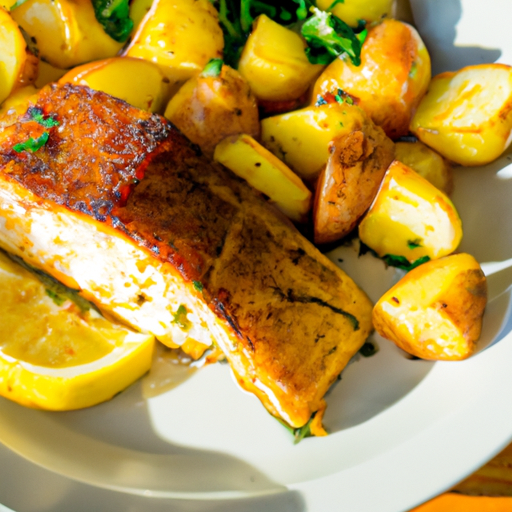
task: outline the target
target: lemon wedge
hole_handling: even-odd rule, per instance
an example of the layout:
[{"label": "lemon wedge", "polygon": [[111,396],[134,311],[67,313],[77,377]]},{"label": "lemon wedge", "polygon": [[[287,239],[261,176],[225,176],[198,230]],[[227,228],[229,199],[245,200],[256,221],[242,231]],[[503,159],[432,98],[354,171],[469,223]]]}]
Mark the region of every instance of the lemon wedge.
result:
[{"label": "lemon wedge", "polygon": [[153,336],[135,333],[126,328],[114,324],[104,318],[92,308],[86,310],[65,296],[55,292],[30,272],[0,252],[0,395],[26,406],[50,410],[70,410],[92,406],[109,399],[132,383],[149,370],[154,346]]}]

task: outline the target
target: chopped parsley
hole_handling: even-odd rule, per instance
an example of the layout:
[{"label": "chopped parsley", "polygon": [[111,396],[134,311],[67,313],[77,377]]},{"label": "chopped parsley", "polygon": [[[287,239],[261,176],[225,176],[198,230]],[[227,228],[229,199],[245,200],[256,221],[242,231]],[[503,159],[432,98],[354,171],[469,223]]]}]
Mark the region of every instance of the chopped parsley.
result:
[{"label": "chopped parsley", "polygon": [[430,256],[424,256],[418,259],[413,262],[409,262],[405,257],[387,254],[382,258],[387,265],[399,268],[406,271],[409,271],[430,260]]},{"label": "chopped parsley", "polygon": [[173,320],[172,323],[176,323],[179,327],[184,329],[188,327],[188,321],[186,317],[187,313],[187,309],[186,308],[182,303],[178,308],[176,312],[173,316]]},{"label": "chopped parsley", "polygon": [[[211,0],[216,6],[219,12],[219,19],[225,38],[224,59],[225,63],[236,68],[243,48],[252,28],[253,21],[260,15],[265,14],[275,22],[300,32],[308,44],[306,52],[311,63],[328,64],[337,57],[345,53],[351,58],[354,63],[358,62],[362,44],[366,35],[364,28],[358,27],[355,31],[334,15],[317,9],[313,0],[283,0],[278,3],[259,0]],[[334,0],[328,10],[333,8],[345,0]]]},{"label": "chopped parsley", "polygon": [[409,249],[414,249],[420,247],[422,247],[421,242],[422,244],[422,240],[421,238],[417,238],[413,240],[408,240],[407,243]]},{"label": "chopped parsley", "polygon": [[62,306],[67,299],[54,291],[50,289],[45,289],[46,294],[50,297],[57,306]]},{"label": "chopped parsley", "polygon": [[105,32],[113,39],[118,42],[122,43],[126,42],[130,35],[134,25],[129,16],[129,0],[92,0],[94,10],[97,21],[101,24]]},{"label": "chopped parsley", "polygon": [[10,8],[10,10],[11,12],[25,3],[28,0],[17,0]]},{"label": "chopped parsley", "polygon": [[221,72],[223,64],[224,64],[222,59],[214,58],[209,61],[206,65],[201,73],[200,77],[218,77]]},{"label": "chopped parsley", "polygon": [[49,116],[45,117],[43,110],[37,107],[30,107],[27,112],[31,119],[35,121],[45,128],[50,128],[54,127],[59,126],[60,122],[55,119],[54,115]]},{"label": "chopped parsley", "polygon": [[323,96],[319,95],[317,96],[317,100],[315,104],[316,107],[328,104],[328,103]]},{"label": "chopped parsley", "polygon": [[311,430],[311,424],[317,412],[314,412],[311,417],[308,421],[304,426],[298,428],[294,428],[289,425],[283,420],[281,418],[275,417],[294,437],[294,444],[298,444],[302,440],[307,437],[312,437]]},{"label": "chopped parsley", "polygon": [[37,138],[30,137],[29,139],[24,142],[13,145],[13,150],[19,153],[24,151],[28,151],[34,153],[47,143],[49,136],[49,132],[44,132],[41,136]]},{"label": "chopped parsley", "polygon": [[374,355],[379,351],[379,347],[378,346],[375,342],[371,341],[366,341],[360,349],[359,352],[363,357],[370,357]]},{"label": "chopped parsley", "polygon": [[203,284],[199,281],[193,281],[193,285],[196,291],[201,292],[203,291]]},{"label": "chopped parsley", "polygon": [[329,64],[338,57],[344,54],[348,55],[354,65],[359,66],[361,62],[360,56],[363,43],[367,34],[366,28],[357,35],[353,29],[340,19],[331,13],[322,11],[314,7],[312,9],[313,15],[302,26],[301,33],[308,44],[306,51],[309,61],[315,64]]}]

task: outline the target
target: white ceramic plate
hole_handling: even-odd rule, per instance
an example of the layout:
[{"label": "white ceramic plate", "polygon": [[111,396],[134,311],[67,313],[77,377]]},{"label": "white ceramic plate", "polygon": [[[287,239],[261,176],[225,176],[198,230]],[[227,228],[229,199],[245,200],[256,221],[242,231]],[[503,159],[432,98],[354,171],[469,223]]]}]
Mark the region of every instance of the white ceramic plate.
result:
[{"label": "white ceramic plate", "polygon": [[[432,363],[408,360],[388,342],[379,339],[380,352],[372,358],[359,360],[345,369],[342,379],[329,394],[325,422],[332,433],[326,438],[308,439],[295,447],[285,429],[269,416],[256,399],[241,392],[234,384],[227,364],[207,367],[170,392],[144,400],[140,381],[110,402],[87,410],[68,413],[48,413],[29,410],[0,398],[0,480],[0,501],[19,512],[104,511],[235,511],[324,512],[329,510],[397,512],[406,510],[447,489],[489,459],[512,439],[512,410],[507,396],[512,388],[512,338],[511,332],[512,237],[506,226],[512,223],[512,157],[510,153],[486,168],[457,170],[454,201],[463,219],[465,236],[461,250],[472,253],[484,265],[489,277],[490,303],[486,314],[481,344],[484,351],[462,363]],[[412,2],[417,24],[431,51],[435,72],[481,62],[512,62],[512,40],[508,37],[512,6],[508,0],[475,0],[417,0]],[[358,260],[353,249],[343,248],[331,254],[375,300],[397,276],[369,255]]]}]

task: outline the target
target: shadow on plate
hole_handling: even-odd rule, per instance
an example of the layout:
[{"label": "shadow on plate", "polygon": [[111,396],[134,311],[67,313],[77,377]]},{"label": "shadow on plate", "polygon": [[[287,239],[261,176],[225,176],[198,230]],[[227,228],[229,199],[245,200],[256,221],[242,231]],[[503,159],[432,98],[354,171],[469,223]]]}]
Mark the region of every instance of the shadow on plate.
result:
[{"label": "shadow on plate", "polygon": [[413,10],[413,14],[416,26],[420,28],[420,32],[432,58],[433,75],[446,71],[454,71],[466,66],[487,63],[493,63],[501,57],[501,50],[494,48],[486,48],[474,46],[459,46],[455,45],[457,25],[462,15],[461,0],[429,0],[428,7],[424,0],[410,0]]},{"label": "shadow on plate", "polygon": [[111,491],[79,483],[41,468],[19,457],[0,444],[0,502],[18,512],[127,512],[259,512],[266,510],[285,512],[305,512],[305,506],[300,494],[294,491],[246,499],[203,501],[194,500],[156,499]]}]

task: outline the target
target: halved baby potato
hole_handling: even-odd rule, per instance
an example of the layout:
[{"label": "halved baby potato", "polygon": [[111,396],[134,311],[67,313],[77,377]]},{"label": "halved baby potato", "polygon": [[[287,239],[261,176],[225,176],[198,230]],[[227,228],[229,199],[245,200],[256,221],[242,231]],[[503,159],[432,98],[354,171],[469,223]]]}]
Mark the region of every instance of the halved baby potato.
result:
[{"label": "halved baby potato", "polygon": [[395,160],[388,169],[373,204],[359,225],[359,236],[361,241],[373,250],[381,257],[391,259],[395,257],[404,258],[412,264],[421,258],[436,259],[451,253],[458,247],[462,237],[462,223],[454,205],[446,195],[401,162]]},{"label": "halved baby potato", "polygon": [[169,81],[164,75],[158,66],[150,62],[138,59],[123,57],[116,57],[82,65],[73,69],[60,78],[59,83],[69,83],[88,86],[92,89],[102,91],[121,99],[134,106],[152,112],[163,113],[169,97],[170,91]]},{"label": "halved baby potato", "polygon": [[339,136],[331,142],[331,154],[326,166],[322,172],[317,183],[313,214],[314,220],[314,243],[327,243],[341,239],[353,230],[374,199],[384,175],[394,156],[394,146],[381,129],[368,122],[363,128]]},{"label": "halved baby potato", "polygon": [[389,19],[370,29],[361,50],[361,66],[356,66],[348,59],[338,58],[326,68],[315,83],[313,94],[314,102],[318,96],[333,93],[340,89],[354,98],[357,104],[366,111],[377,125],[381,126],[390,138],[395,139],[408,134],[409,124],[415,109],[427,89],[431,75],[431,66],[429,54],[417,31],[411,25],[395,20]]},{"label": "halved baby potato", "polygon": [[[260,127],[257,101],[248,84],[239,72],[219,62],[216,73],[204,72],[188,80],[173,97],[170,101],[165,111],[165,117],[174,124],[193,142],[199,145],[202,151],[208,156],[212,156],[216,145],[227,136],[243,133],[256,137],[260,135]],[[215,60],[211,64],[215,66]]]},{"label": "halved baby potato", "polygon": [[154,0],[149,11],[140,23],[128,47],[124,52],[125,56],[140,58],[156,63],[171,82],[171,84],[181,84],[202,70],[209,61],[214,58],[221,58],[224,45],[223,33],[220,27],[217,11],[210,0]]},{"label": "halved baby potato", "polygon": [[86,62],[115,56],[123,46],[108,35],[96,18],[93,6],[90,0],[28,0],[10,12],[13,18],[33,40],[39,50],[39,56],[57,68],[66,69]]},{"label": "halved baby potato", "polygon": [[363,111],[355,105],[332,103],[319,106],[313,106],[264,119],[261,123],[261,136],[262,144],[287,165],[304,180],[316,180],[330,156],[329,145],[331,141],[340,136],[348,134],[371,122]]},{"label": "halved baby potato", "polygon": [[18,25],[6,10],[0,7],[0,104],[18,87],[28,85],[34,81],[37,74],[38,59],[28,51],[27,45]]},{"label": "halved baby potato", "polygon": [[373,324],[377,332],[410,354],[423,359],[434,360],[459,360],[467,358],[475,351],[476,343],[480,336],[483,316],[487,300],[487,289],[486,278],[477,261],[472,256],[463,253],[428,262],[410,271],[394,286],[380,298],[373,310]]},{"label": "halved baby potato", "polygon": [[299,222],[305,220],[311,205],[311,193],[298,176],[291,171],[288,167],[251,137],[245,134],[227,138],[217,145],[213,158],[244,179],[257,190],[268,196],[271,202],[286,215],[293,220]]},{"label": "halved baby potato", "polygon": [[245,45],[237,68],[247,81],[258,100],[277,102],[296,100],[302,96],[322,70],[324,66],[311,64],[305,52],[307,45],[304,39],[297,33],[273,21],[265,15],[260,15],[255,22],[251,33]]},{"label": "halved baby potato", "polygon": [[412,169],[436,187],[449,195],[453,189],[453,172],[452,165],[444,158],[439,154],[421,142],[416,140],[415,142],[397,142],[395,145],[395,158]]},{"label": "halved baby potato", "polygon": [[500,64],[483,64],[466,67],[456,72],[448,72],[438,75],[432,79],[428,92],[420,103],[411,123],[411,131],[423,142],[450,160],[464,166],[472,166],[483,165],[496,159],[508,146],[512,139],[512,66]]}]

